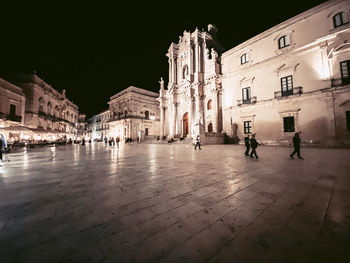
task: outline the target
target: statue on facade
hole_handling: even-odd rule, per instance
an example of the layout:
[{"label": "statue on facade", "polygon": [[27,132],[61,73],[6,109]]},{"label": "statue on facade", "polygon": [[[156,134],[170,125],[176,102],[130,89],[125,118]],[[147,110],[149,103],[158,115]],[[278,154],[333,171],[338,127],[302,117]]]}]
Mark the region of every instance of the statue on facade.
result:
[{"label": "statue on facade", "polygon": [[213,61],[214,59],[215,61],[218,56],[218,54],[215,50],[215,49],[212,48],[211,51]]},{"label": "statue on facade", "polygon": [[159,82],[160,84],[160,88],[163,89],[164,89],[164,82],[162,76]]},{"label": "statue on facade", "polygon": [[207,28],[208,28],[208,32],[215,35],[216,34],[218,30],[216,26],[212,24],[209,24]]}]

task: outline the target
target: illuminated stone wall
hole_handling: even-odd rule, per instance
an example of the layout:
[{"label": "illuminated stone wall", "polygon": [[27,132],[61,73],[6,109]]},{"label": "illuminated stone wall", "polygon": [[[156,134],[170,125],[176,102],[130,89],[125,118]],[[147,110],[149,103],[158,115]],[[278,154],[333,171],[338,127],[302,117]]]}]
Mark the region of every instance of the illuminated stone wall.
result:
[{"label": "illuminated stone wall", "polygon": [[[250,133],[255,133],[259,141],[269,144],[291,144],[291,138],[295,132],[301,132],[301,136],[305,143],[327,145],[346,144],[350,143],[350,132],[346,126],[346,111],[350,111],[350,85],[341,78],[340,62],[350,60],[350,22],[339,26],[335,26],[333,17],[340,13],[349,19],[350,1],[331,1],[320,5],[286,21],[254,37],[226,52],[221,55],[222,65],[223,109],[224,131],[231,137],[241,141],[245,137],[244,122],[250,122],[251,126]],[[294,117],[294,130],[285,131],[285,117]],[[283,93],[281,89],[286,78],[290,79],[289,91]],[[250,102],[243,97],[243,89],[250,87]]]},{"label": "illuminated stone wall", "polygon": [[151,92],[146,90],[131,86],[111,97],[109,103],[109,129],[108,133],[110,137],[119,137],[122,139],[131,138],[135,141],[138,137],[142,140],[153,139],[157,136],[160,136],[160,117],[159,102],[155,99],[158,97],[158,93]]}]

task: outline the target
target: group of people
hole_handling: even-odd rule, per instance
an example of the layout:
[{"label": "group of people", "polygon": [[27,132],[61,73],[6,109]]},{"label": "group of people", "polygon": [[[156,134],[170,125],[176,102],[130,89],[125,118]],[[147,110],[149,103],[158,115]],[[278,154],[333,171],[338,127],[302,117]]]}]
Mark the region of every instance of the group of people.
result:
[{"label": "group of people", "polygon": [[[246,149],[245,154],[247,156],[251,156],[249,157],[254,158],[254,155],[257,159],[259,158],[256,152],[256,148],[260,145],[256,140],[255,138],[255,134],[254,134],[250,136],[252,137],[250,138],[248,134],[245,138],[244,137]],[[249,152],[250,149],[252,149],[250,153],[249,155]]]},{"label": "group of people", "polygon": [[[257,159],[259,158],[256,152],[256,148],[260,145],[256,140],[255,138],[255,134],[254,134],[250,136],[252,137],[250,138],[248,134],[244,139],[245,141],[246,150],[244,154],[249,157],[254,158],[254,155]],[[298,132],[294,134],[293,140],[293,144],[294,150],[289,156],[292,158],[294,158],[294,154],[297,154],[297,157],[300,159],[304,159],[300,154],[300,147],[301,141],[299,133]],[[251,148],[251,152],[249,154],[249,152]]]},{"label": "group of people", "polygon": [[[8,158],[6,154],[6,151],[9,149],[7,143],[5,136],[2,134],[0,134],[0,161],[2,162],[7,161],[9,162],[10,160]],[[0,165],[1,167],[1,163]]]},{"label": "group of people", "polygon": [[104,139],[105,145],[106,147],[108,143],[110,147],[111,146],[114,146],[116,143],[118,148],[119,146],[120,138],[118,137],[117,136],[114,140],[114,137],[110,137],[109,140],[106,136]]}]

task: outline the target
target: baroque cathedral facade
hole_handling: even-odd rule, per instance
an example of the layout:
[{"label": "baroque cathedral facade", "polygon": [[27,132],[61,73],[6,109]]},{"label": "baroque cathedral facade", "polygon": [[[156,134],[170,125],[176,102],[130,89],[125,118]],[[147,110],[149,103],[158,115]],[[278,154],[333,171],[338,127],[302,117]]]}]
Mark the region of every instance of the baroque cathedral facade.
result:
[{"label": "baroque cathedral facade", "polygon": [[174,137],[184,137],[188,136],[192,137],[196,134],[201,133],[207,133],[216,134],[212,140],[223,140],[222,132],[222,96],[220,54],[223,49],[216,38],[216,27],[210,24],[207,31],[201,31],[197,29],[193,33],[185,31],[179,39],[178,43],[172,43],[169,48],[167,55],[169,63],[169,82],[166,91],[163,80],[160,81],[160,94],[158,99],[160,103],[161,136]]},{"label": "baroque cathedral facade", "polygon": [[167,54],[169,65],[169,82],[166,90],[163,80],[160,81],[160,93],[158,98],[160,105],[161,135],[169,137],[193,137],[199,133],[203,143],[221,143],[225,141],[241,142],[248,134],[254,134],[261,143],[283,145],[289,144],[295,132],[300,132],[304,143],[316,145],[350,145],[350,2],[345,0],[330,0],[285,21],[224,52],[216,37],[217,29],[211,24],[206,31],[196,29],[193,33],[185,31],[177,43],[172,43]]}]

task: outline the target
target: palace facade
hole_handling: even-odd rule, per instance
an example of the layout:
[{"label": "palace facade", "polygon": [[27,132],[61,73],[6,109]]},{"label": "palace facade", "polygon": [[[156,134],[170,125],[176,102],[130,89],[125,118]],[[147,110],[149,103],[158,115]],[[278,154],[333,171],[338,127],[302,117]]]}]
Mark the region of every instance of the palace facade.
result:
[{"label": "palace facade", "polygon": [[[26,139],[43,140],[54,140],[61,137],[76,138],[78,131],[78,118],[79,114],[78,107],[66,97],[65,90],[60,93],[40,78],[35,74],[13,74],[6,76],[6,81],[0,78],[1,94],[1,110],[5,111],[6,119],[6,123],[12,120],[11,124],[3,124],[4,128],[4,132],[10,141]],[[8,110],[9,114],[6,114]]]},{"label": "palace facade", "polygon": [[1,78],[0,79],[0,127],[2,128],[14,126],[19,126],[24,124],[25,106],[25,95],[22,89],[11,83]]},{"label": "palace facade", "polygon": [[124,90],[110,97],[109,106],[109,136],[114,138],[118,137],[121,139],[129,138],[142,140],[153,139],[159,136],[160,121],[159,104],[157,100],[158,95],[160,94],[132,86],[130,86]]},{"label": "palace facade", "polygon": [[172,43],[167,54],[169,61],[169,78],[168,89],[161,83],[159,100],[161,113],[161,133],[169,137],[201,134],[204,143],[216,143],[222,141],[224,134],[226,141],[240,142],[247,134],[256,134],[259,141],[268,144],[289,144],[295,132],[300,132],[304,143],[326,145],[350,145],[350,14],[350,1],[336,0],[326,2],[288,20],[254,37],[223,53],[215,38],[216,27],[209,25],[207,32],[196,30],[192,33],[185,31],[177,44]]}]

